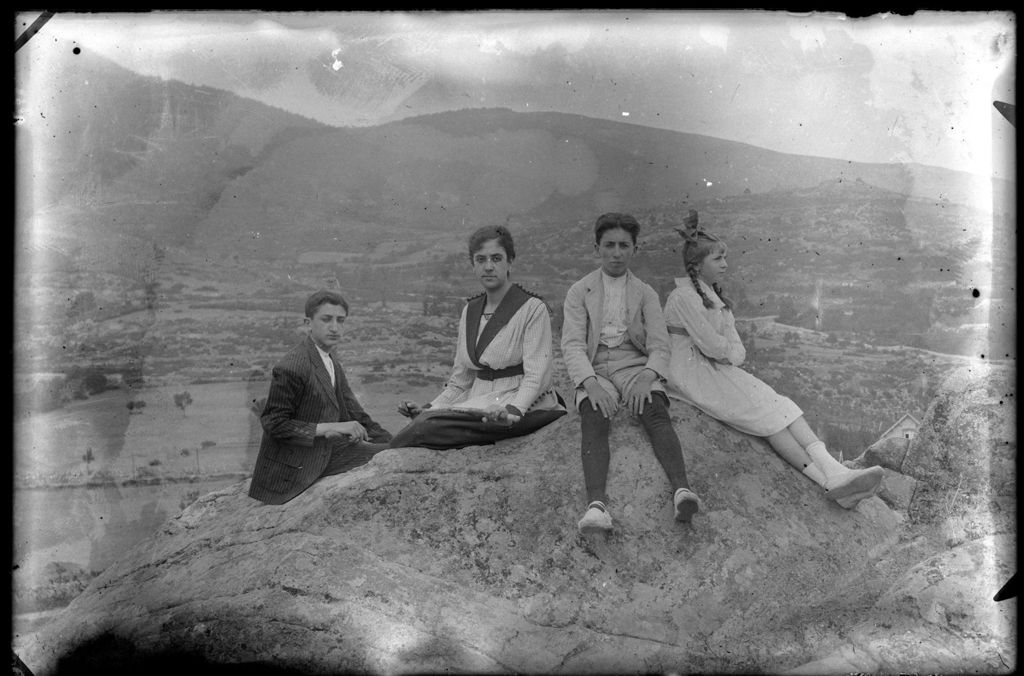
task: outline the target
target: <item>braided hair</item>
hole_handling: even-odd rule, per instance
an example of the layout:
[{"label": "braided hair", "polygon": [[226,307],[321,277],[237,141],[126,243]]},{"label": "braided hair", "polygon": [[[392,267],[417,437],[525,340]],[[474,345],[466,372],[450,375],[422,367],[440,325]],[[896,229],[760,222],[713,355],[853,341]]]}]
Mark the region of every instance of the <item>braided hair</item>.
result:
[{"label": "braided hair", "polygon": [[[694,288],[700,297],[705,308],[714,308],[714,302],[706,295],[699,281],[699,274],[700,268],[707,256],[727,250],[725,243],[716,236],[698,227],[698,214],[696,210],[691,209],[681,226],[677,226],[675,230],[683,237],[684,243],[682,253],[684,266]],[[731,310],[733,306],[731,299],[724,295],[720,285],[716,281],[712,287],[727,309]]]}]

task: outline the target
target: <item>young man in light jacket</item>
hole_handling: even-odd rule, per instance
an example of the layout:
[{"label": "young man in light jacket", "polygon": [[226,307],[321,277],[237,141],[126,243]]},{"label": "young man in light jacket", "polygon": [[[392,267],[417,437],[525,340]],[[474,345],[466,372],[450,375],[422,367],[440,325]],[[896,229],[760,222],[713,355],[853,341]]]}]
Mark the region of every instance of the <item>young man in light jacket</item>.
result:
[{"label": "young man in light jacket", "polygon": [[606,484],[610,457],[609,430],[610,419],[621,404],[637,415],[649,436],[656,456],[672,484],[676,520],[688,523],[701,506],[698,496],[689,488],[680,443],[668,414],[668,402],[662,382],[668,369],[670,354],[668,334],[657,292],[629,271],[629,263],[636,250],[640,224],[629,214],[607,213],[598,218],[595,225],[595,248],[602,267],[577,281],[569,290],[564,304],[561,348],[568,372],[576,387],[574,403],[581,415],[581,455],[588,502],[587,510],[577,525],[581,533],[608,532],[613,526],[607,503]]}]

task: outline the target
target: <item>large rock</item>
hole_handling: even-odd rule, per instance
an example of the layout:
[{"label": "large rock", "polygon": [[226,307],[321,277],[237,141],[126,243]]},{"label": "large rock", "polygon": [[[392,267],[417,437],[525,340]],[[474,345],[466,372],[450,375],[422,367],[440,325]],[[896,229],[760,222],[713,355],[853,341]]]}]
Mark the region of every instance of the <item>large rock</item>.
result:
[{"label": "large rock", "polygon": [[891,437],[877,441],[866,449],[862,455],[857,458],[857,465],[867,467],[877,465],[901,473],[905,458],[908,452],[909,440],[899,437]]},{"label": "large rock", "polygon": [[915,521],[930,523],[951,523],[954,530],[961,528],[965,540],[1016,529],[1016,452],[1015,371],[1005,367],[976,364],[956,370],[942,385],[926,412],[919,432],[912,441],[901,471],[919,480],[909,511]]},{"label": "large rock", "polygon": [[909,509],[917,486],[917,480],[889,469],[883,469],[883,479],[877,495],[887,504],[894,509],[905,512]]},{"label": "large rock", "polygon": [[[928,410],[902,465],[904,472],[916,478],[908,508],[913,529],[920,534],[914,543],[928,540],[935,551],[909,567],[873,605],[867,617],[846,629],[842,642],[824,645],[819,657],[786,673],[798,674],[936,672],[941,673],[1014,673],[1017,663],[1017,632],[1016,599],[996,603],[994,595],[1016,571],[1016,439],[1013,371],[1004,368],[976,365],[957,370],[946,379]],[[899,546],[888,559],[911,562],[916,558],[898,555]],[[928,551],[928,547],[916,547],[919,555]]]},{"label": "large rock", "polygon": [[640,427],[620,413],[611,433],[613,456],[609,489],[616,528],[613,535],[582,538],[574,528],[585,504],[579,455],[579,418],[573,413],[530,437],[460,450],[393,449],[353,472],[325,479],[285,506],[261,506],[246,496],[246,482],[203,497],[108,569],[46,629],[16,648],[34,674],[146,669],[155,664],[189,668],[207,662],[287,667],[306,673],[444,671],[500,672],[781,671],[817,658],[826,646],[839,647],[843,628],[857,624],[905,567],[890,562],[897,553],[906,561],[904,520],[875,497],[850,512],[827,500],[820,489],[776,456],[764,441],[734,432],[691,408],[678,403],[672,408],[694,486],[705,507],[690,526],[673,522],[670,489]]},{"label": "large rock", "polygon": [[85,590],[93,576],[78,564],[71,562],[49,562],[43,568],[40,574],[29,582],[20,579],[13,587],[13,596],[17,606],[24,612],[44,611],[65,606],[72,600]]},{"label": "large rock", "polygon": [[792,674],[901,673],[1014,673],[1017,662],[1016,601],[996,602],[992,598],[1015,570],[1012,564],[1016,538],[989,535],[927,558],[902,575],[875,603],[869,618],[848,630],[845,643],[828,655],[786,672]]}]

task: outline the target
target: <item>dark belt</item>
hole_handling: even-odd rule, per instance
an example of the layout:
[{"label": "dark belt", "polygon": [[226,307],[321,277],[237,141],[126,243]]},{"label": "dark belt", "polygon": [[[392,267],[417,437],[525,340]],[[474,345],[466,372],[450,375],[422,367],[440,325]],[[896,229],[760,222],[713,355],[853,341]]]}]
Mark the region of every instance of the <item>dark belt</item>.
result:
[{"label": "dark belt", "polygon": [[688,331],[682,326],[668,325],[667,327],[669,334],[675,334],[689,337]]},{"label": "dark belt", "polygon": [[476,377],[486,381],[491,381],[503,378],[521,375],[524,374],[523,364],[519,363],[502,369],[492,369],[485,367],[477,370]]}]

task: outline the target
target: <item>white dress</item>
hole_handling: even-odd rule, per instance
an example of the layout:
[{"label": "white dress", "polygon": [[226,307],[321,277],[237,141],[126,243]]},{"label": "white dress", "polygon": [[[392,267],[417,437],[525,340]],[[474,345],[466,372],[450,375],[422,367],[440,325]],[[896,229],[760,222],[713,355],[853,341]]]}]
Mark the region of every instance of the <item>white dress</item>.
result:
[{"label": "white dress", "polygon": [[[711,416],[741,431],[755,436],[764,437],[779,432],[804,414],[791,399],[777,393],[772,387],[740,368],[746,354],[736,329],[733,315],[710,286],[701,281],[703,292],[715,303],[713,308],[705,308],[689,277],[676,278],[676,287],[667,298],[664,313],[670,331],[671,353],[667,391],[670,396],[692,404]],[[679,326],[689,335],[675,333]],[[718,360],[729,360],[729,365]]]}]

